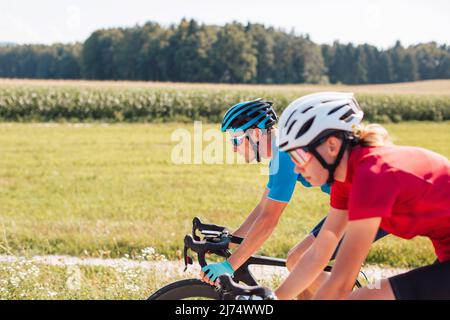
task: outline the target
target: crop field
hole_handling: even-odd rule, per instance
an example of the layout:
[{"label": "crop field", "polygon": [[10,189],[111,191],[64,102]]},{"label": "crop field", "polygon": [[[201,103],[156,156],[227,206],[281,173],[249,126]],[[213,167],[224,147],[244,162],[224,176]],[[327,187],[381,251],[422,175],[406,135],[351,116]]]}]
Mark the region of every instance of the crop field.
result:
[{"label": "crop field", "polygon": [[219,122],[226,108],[237,102],[262,97],[273,101],[276,109],[279,113],[292,101],[302,95],[316,91],[331,90],[354,91],[365,113],[366,120],[386,123],[406,121],[443,121],[450,120],[450,81],[426,81],[418,83],[364,86],[340,86],[283,85],[277,86],[247,85],[146,83],[133,82],[42,81],[0,80],[0,120],[20,122],[112,122],[191,122],[196,119],[214,123]]}]

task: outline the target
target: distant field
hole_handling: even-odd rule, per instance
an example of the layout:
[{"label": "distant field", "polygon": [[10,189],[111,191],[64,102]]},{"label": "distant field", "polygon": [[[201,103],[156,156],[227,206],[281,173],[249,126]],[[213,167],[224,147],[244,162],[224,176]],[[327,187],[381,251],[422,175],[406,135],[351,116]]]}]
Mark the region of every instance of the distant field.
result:
[{"label": "distant field", "polygon": [[291,85],[248,85],[189,83],[153,82],[125,81],[97,81],[75,80],[58,80],[4,79],[0,78],[0,86],[23,86],[27,85],[37,86],[98,87],[127,88],[171,88],[183,90],[196,89],[243,90],[293,91],[307,92],[331,90],[344,91],[350,91],[358,93],[383,94],[406,94],[429,95],[450,95],[450,80],[434,80],[388,84],[364,85],[311,85],[307,84]]},{"label": "distant field", "polygon": [[[263,191],[267,177],[260,175],[260,167],[256,165],[173,165],[169,158],[174,142],[170,141],[171,132],[178,128],[192,129],[192,125],[184,124],[30,124],[2,123],[0,129],[0,254],[65,254],[81,256],[117,257],[127,253],[132,254],[146,247],[152,247],[172,260],[179,257],[184,234],[189,232],[192,217],[199,216],[208,221],[236,228],[256,204]],[[284,258],[290,248],[303,238],[327,211],[327,197],[317,190],[298,187],[293,200],[285,212],[275,233],[260,252]],[[419,145],[450,157],[450,121],[438,123],[414,122],[386,125],[398,144]],[[368,262],[398,266],[420,265],[434,260],[430,242],[424,239],[406,241],[388,237],[373,247]],[[216,126],[206,125],[205,130]]]}]

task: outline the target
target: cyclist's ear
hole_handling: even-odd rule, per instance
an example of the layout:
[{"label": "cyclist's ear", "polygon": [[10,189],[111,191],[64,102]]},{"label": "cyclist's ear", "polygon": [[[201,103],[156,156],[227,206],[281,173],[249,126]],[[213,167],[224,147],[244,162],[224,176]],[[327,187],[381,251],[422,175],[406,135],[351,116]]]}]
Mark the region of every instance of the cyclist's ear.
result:
[{"label": "cyclist's ear", "polygon": [[331,154],[335,155],[339,152],[341,144],[342,144],[342,140],[337,137],[333,136],[332,136],[328,138],[326,142],[328,150],[329,150]]}]

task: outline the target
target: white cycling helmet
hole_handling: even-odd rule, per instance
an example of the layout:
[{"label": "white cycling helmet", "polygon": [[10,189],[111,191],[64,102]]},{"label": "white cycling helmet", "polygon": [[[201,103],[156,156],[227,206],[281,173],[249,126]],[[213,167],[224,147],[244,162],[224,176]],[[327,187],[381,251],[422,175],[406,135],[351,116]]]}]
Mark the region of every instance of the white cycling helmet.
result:
[{"label": "white cycling helmet", "polygon": [[323,92],[306,95],[292,102],[283,112],[280,118],[278,127],[280,131],[279,146],[282,151],[287,151],[312,144],[331,131],[345,131],[352,132],[353,126],[359,124],[363,117],[363,113],[352,93],[334,92]]},{"label": "white cycling helmet", "polygon": [[[353,93],[333,92],[323,92],[306,95],[292,102],[283,112],[280,118],[278,127],[280,132],[279,141],[279,147],[281,151],[290,151],[298,148],[302,148],[307,152],[311,152],[329,172],[328,183],[334,182],[334,172],[341,159],[349,140],[352,136],[344,132],[351,133],[354,125],[360,124],[363,117],[363,112],[354,97]],[[316,151],[316,147],[322,143],[326,137],[337,133],[342,134],[343,142],[335,163],[331,164],[326,163],[320,154]]]}]

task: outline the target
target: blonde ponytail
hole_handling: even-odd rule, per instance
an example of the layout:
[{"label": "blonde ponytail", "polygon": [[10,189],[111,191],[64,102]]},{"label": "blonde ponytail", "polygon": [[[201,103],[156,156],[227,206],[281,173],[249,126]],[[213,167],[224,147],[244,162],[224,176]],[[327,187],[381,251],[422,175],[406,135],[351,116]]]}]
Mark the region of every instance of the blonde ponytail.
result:
[{"label": "blonde ponytail", "polygon": [[370,124],[366,125],[361,125],[353,127],[353,132],[355,136],[359,138],[361,146],[383,146],[392,143],[387,130],[382,126],[378,124]]}]

